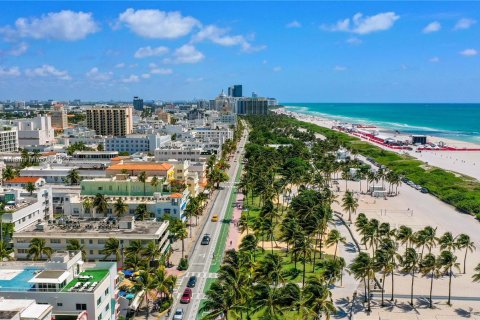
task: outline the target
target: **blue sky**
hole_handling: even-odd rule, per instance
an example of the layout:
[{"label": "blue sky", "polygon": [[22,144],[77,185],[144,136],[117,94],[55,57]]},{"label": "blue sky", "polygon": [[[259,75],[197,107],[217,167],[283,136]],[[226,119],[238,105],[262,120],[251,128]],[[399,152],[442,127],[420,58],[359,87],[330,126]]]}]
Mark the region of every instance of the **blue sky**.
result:
[{"label": "blue sky", "polygon": [[174,100],[179,99],[212,98],[229,85],[240,83],[244,85],[244,93],[256,92],[261,95],[275,97],[284,102],[480,102],[480,2],[345,2],[202,2],[0,2],[0,99],[76,99],[89,100],[130,99],[135,95],[150,99]]}]

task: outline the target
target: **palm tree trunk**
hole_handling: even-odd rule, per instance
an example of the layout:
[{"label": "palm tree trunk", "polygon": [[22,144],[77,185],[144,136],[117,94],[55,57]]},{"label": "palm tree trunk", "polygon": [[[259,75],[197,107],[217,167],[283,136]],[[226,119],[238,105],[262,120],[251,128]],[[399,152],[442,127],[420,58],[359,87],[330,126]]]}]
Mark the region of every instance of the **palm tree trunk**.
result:
[{"label": "palm tree trunk", "polygon": [[364,285],[364,302],[367,302],[367,297],[368,299],[367,292],[367,286],[366,279],[367,278],[363,277]]},{"label": "palm tree trunk", "polygon": [[391,291],[391,299],[389,300],[393,301],[394,299],[394,272],[392,269],[391,282],[392,286]]},{"label": "palm tree trunk", "polygon": [[382,290],[381,294],[382,292],[381,299],[381,305],[383,308],[384,304],[384,292],[385,284],[386,272],[383,273],[382,284]]},{"label": "palm tree trunk", "polygon": [[371,307],[370,290],[370,277],[368,274],[367,279],[367,284],[368,290],[367,303],[368,301],[367,311],[369,312],[371,311]]},{"label": "palm tree trunk", "polygon": [[184,239],[182,239],[182,259],[184,256]]},{"label": "palm tree trunk", "polygon": [[464,270],[463,272],[465,275],[466,271],[466,263],[468,248],[465,249],[464,264]]},{"label": "palm tree trunk", "polygon": [[335,247],[334,257],[334,261],[336,261],[336,257],[338,245],[338,242],[336,242]]},{"label": "palm tree trunk", "polygon": [[414,282],[414,270],[412,273],[411,289],[411,299],[410,303],[413,307],[413,298]]},{"label": "palm tree trunk", "polygon": [[303,269],[302,284],[302,288],[303,288],[305,284],[306,268],[306,250],[304,250],[303,253]]},{"label": "palm tree trunk", "polygon": [[451,305],[451,289],[452,273],[452,267],[450,267],[449,276],[449,287],[448,300],[447,304],[450,305]]},{"label": "palm tree trunk", "polygon": [[429,307],[431,308],[433,307],[432,296],[433,286],[434,272],[432,272],[431,277],[430,292],[430,297],[429,295],[430,303]]}]

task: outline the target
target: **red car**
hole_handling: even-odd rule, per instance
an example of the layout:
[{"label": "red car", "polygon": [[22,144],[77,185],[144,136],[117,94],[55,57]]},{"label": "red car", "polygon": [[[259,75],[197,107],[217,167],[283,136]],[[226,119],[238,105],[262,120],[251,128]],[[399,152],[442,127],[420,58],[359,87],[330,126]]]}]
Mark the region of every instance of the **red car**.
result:
[{"label": "red car", "polygon": [[186,288],[180,300],[180,303],[185,304],[186,304],[190,303],[192,295],[192,290],[190,288]]}]

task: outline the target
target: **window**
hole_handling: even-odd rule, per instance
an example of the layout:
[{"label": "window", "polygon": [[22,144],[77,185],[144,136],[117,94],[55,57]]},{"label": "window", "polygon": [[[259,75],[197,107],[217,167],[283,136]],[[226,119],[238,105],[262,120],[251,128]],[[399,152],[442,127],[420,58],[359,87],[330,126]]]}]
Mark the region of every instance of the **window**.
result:
[{"label": "window", "polygon": [[109,289],[108,287],[105,291],[105,292],[106,297],[109,293]]},{"label": "window", "polygon": [[93,252],[95,251],[91,250],[89,251],[90,255],[91,255],[95,254]]},{"label": "window", "polygon": [[107,304],[105,308],[105,311],[108,311],[110,307],[110,304]]},{"label": "window", "polygon": [[101,304],[101,298],[100,296],[97,300],[97,306]]},{"label": "window", "polygon": [[77,302],[76,306],[76,310],[87,310],[87,305],[85,304],[78,304]]},{"label": "window", "polygon": [[59,239],[50,239],[50,243],[53,244],[60,244],[61,242],[61,240]]},{"label": "window", "polygon": [[63,303],[57,303],[58,308],[59,307],[63,306]]},{"label": "window", "polygon": [[89,239],[89,244],[93,244],[93,240],[91,239]]},{"label": "window", "polygon": [[97,320],[101,320],[102,318],[102,314],[100,314],[97,319]]}]

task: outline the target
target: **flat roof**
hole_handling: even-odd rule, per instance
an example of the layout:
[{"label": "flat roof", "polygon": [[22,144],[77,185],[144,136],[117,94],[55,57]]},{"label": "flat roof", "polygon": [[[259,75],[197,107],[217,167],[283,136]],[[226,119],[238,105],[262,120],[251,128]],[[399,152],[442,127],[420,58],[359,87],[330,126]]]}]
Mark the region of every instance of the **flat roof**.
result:
[{"label": "flat roof", "polygon": [[44,270],[35,276],[35,277],[28,281],[30,283],[45,283],[60,284],[67,279],[70,274],[69,272],[61,270],[57,271],[58,270]]},{"label": "flat roof", "polygon": [[136,170],[153,171],[151,170],[160,171],[167,171],[174,167],[173,166],[173,165],[166,163],[146,163],[148,162],[134,163],[131,162],[127,163],[122,163],[114,164],[108,167],[107,170],[133,170],[138,171]]},{"label": "flat roof", "polygon": [[36,303],[31,305],[21,312],[21,318],[37,319],[42,318],[45,314],[46,313],[52,310],[54,308],[50,305],[48,304],[38,304]]},{"label": "flat roof", "polygon": [[80,278],[75,278],[71,281],[64,287],[62,291],[66,291],[68,292],[70,288],[74,287],[78,282],[87,282],[87,281],[91,283],[95,282],[99,283],[108,275],[109,271],[110,270],[102,269],[89,269],[91,270],[86,270],[80,273],[80,276],[86,276],[91,278],[85,281],[80,280]]}]

